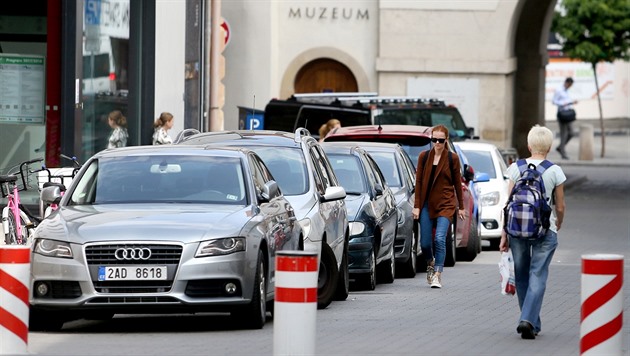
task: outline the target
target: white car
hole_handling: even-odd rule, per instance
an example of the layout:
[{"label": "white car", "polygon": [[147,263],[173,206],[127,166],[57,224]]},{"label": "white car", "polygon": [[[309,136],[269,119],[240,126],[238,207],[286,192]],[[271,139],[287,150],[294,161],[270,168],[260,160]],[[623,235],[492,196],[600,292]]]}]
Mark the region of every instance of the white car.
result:
[{"label": "white car", "polygon": [[489,240],[492,248],[498,249],[503,225],[503,208],[508,198],[509,194],[508,188],[509,184],[509,179],[507,176],[507,166],[499,150],[494,144],[474,141],[455,142],[465,154],[470,164],[476,172],[488,173],[490,181],[476,183],[480,203],[482,207],[481,212],[481,238],[484,240]]}]

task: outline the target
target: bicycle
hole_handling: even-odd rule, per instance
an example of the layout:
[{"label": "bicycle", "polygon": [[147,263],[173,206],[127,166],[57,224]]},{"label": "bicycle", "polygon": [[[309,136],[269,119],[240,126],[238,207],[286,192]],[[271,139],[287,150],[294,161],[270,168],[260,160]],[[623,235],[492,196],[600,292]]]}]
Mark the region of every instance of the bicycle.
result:
[{"label": "bicycle", "polygon": [[28,182],[25,172],[29,172],[28,165],[44,160],[41,158],[23,162],[19,166],[19,172],[23,185],[21,190],[17,183],[18,179],[17,175],[9,170],[8,175],[0,175],[1,191],[3,198],[7,198],[7,204],[2,211],[2,222],[4,237],[4,243],[8,245],[27,245],[31,240],[31,236],[36,224],[31,219],[26,208],[20,202],[19,191],[28,189]]},{"label": "bicycle", "polygon": [[[70,167],[58,168],[47,168],[44,164],[41,169],[30,172],[38,174],[39,185],[40,191],[44,188],[55,186],[59,188],[61,197],[63,196],[69,184],[79,171],[81,166],[76,157],[71,157],[60,153],[61,157],[73,162],[72,170],[68,173]],[[41,219],[48,217],[52,212],[58,208],[58,203],[46,204],[40,197],[39,208]],[[44,174],[40,174],[41,171]]]}]

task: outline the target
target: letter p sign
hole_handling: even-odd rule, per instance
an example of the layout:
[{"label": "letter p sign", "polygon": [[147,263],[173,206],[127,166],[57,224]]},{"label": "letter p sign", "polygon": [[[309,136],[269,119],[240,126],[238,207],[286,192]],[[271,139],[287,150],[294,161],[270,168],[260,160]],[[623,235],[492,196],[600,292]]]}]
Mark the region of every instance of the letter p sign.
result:
[{"label": "letter p sign", "polygon": [[255,115],[248,115],[246,121],[246,130],[263,130],[264,128],[264,117],[261,113],[261,115],[253,114]]}]

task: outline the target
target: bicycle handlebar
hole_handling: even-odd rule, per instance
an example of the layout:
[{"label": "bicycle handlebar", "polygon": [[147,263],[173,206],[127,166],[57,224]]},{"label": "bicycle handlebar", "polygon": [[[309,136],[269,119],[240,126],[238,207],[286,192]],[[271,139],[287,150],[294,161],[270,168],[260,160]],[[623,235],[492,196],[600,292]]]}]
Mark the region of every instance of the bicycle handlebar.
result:
[{"label": "bicycle handlebar", "polygon": [[20,165],[20,174],[23,186],[23,190],[28,190],[28,186],[24,167],[28,167],[29,165],[34,163],[43,161],[43,158],[37,158],[35,159],[23,162]]}]

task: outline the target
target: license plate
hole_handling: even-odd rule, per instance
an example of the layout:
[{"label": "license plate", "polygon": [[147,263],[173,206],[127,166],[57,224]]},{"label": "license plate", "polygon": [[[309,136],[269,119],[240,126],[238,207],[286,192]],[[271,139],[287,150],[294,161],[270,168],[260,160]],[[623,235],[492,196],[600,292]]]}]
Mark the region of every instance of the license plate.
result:
[{"label": "license plate", "polygon": [[127,281],[150,280],[167,280],[167,266],[99,266],[98,277],[98,281],[107,281],[122,280]]}]

